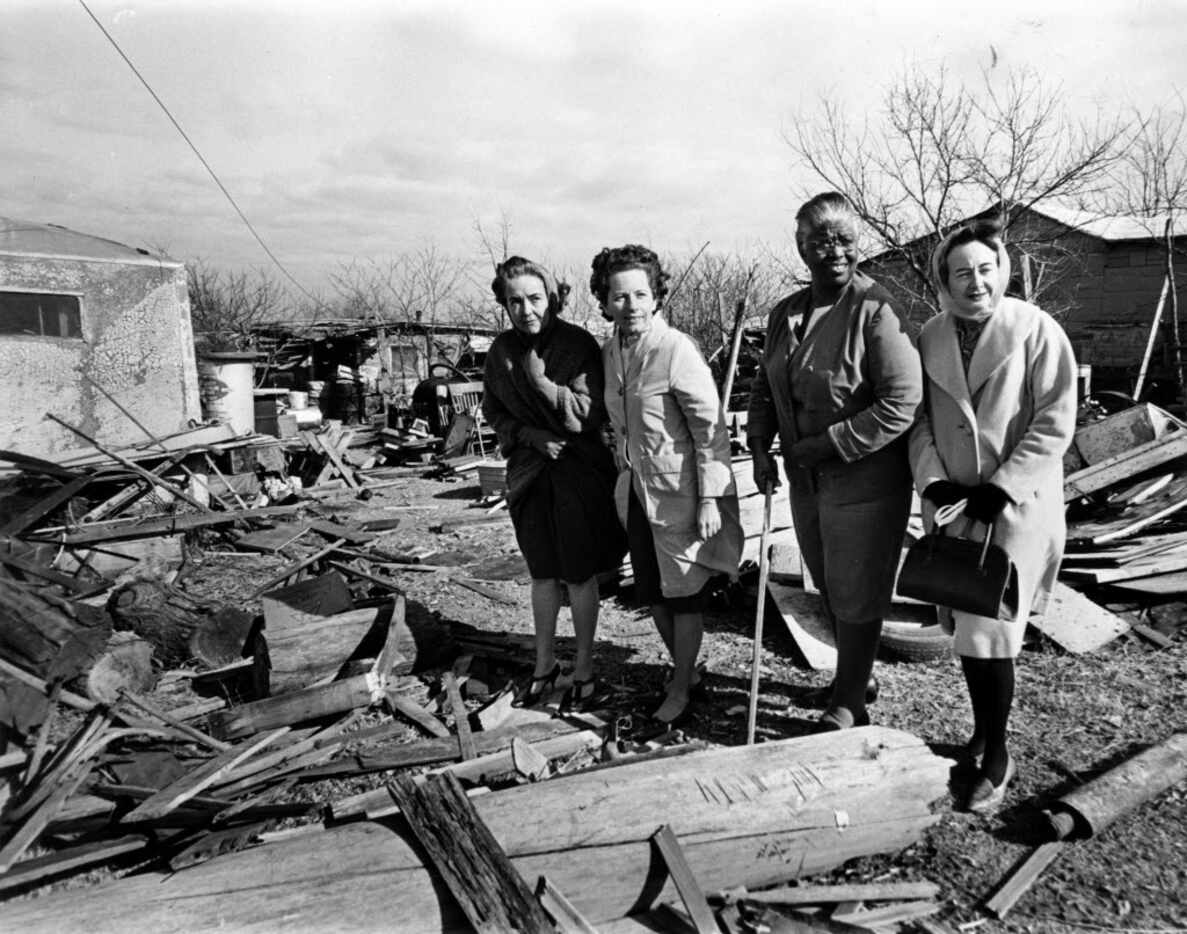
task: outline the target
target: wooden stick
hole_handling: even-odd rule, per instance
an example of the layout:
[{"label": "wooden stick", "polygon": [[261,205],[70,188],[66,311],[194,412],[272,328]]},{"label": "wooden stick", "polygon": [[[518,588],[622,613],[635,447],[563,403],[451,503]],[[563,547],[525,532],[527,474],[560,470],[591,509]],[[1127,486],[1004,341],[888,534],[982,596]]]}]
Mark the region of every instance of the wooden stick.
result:
[{"label": "wooden stick", "polygon": [[460,755],[463,760],[473,759],[477,754],[473,736],[470,727],[467,712],[462,699],[457,679],[451,671],[443,672],[442,679],[454,717],[458,740]]},{"label": "wooden stick", "polygon": [[1133,396],[1135,400],[1139,399],[1145,380],[1154,345],[1158,335],[1164,308],[1170,285],[1170,276],[1166,275],[1164,279],[1152,321],[1148,338],[1133,391]]},{"label": "wooden stick", "polygon": [[346,538],[338,538],[326,547],[311,555],[287,566],[273,578],[253,591],[246,599],[254,600],[283,583],[294,574],[340,548],[347,542]]},{"label": "wooden stick", "polygon": [[760,572],[758,585],[754,640],[747,726],[747,744],[753,744],[755,739],[762,647],[766,594],[770,568],[770,561],[768,540],[770,531],[773,491],[769,481],[765,492],[764,513],[760,544]]},{"label": "wooden stick", "polygon": [[[7,676],[9,680],[16,681],[34,689],[46,695],[50,694],[50,688],[47,682],[0,658],[0,676]],[[79,711],[88,712],[96,707],[95,702],[64,689],[60,693],[58,699],[63,703]]]},{"label": "wooden stick", "polygon": [[751,893],[742,896],[744,900],[775,905],[809,905],[838,903],[848,901],[879,901],[933,899],[939,895],[939,886],[930,882],[906,882],[902,883],[883,883],[791,886]]},{"label": "wooden stick", "polygon": [[743,325],[746,306],[746,301],[744,297],[736,303],[735,315],[731,337],[730,351],[726,368],[721,400],[723,412],[728,413],[730,400],[744,329]]},{"label": "wooden stick", "polygon": [[665,824],[659,828],[651,838],[661,854],[697,934],[719,934],[718,925],[701,889],[686,860],[677,838],[669,825]]},{"label": "wooden stick", "polygon": [[80,845],[19,862],[8,871],[0,876],[0,893],[17,888],[40,883],[51,878],[63,875],[73,870],[111,861],[120,856],[146,849],[151,843],[146,835],[135,834],[123,836],[113,840],[102,840]]},{"label": "wooden stick", "polygon": [[0,874],[6,873],[25,851],[40,835],[45,828],[58,813],[67,800],[78,788],[87,777],[90,771],[90,762],[85,760],[74,764],[72,772],[68,771],[49,797],[29,815],[19,829],[8,839],[0,853]]},{"label": "wooden stick", "polygon": [[121,699],[146,714],[169,726],[193,740],[217,752],[224,752],[232,748],[231,744],[220,741],[197,729],[161,711],[128,690],[121,690],[120,695]]},{"label": "wooden stick", "polygon": [[438,737],[446,737],[450,736],[448,729],[437,718],[417,704],[409,700],[393,690],[387,690],[386,695],[386,700],[393,713],[402,717],[418,726],[431,736]]},{"label": "wooden stick", "polygon": [[1051,841],[1039,846],[1011,873],[993,896],[987,900],[985,907],[995,918],[1002,919],[1024,893],[1028,890],[1038,877],[1063,851],[1066,844],[1062,841]]},{"label": "wooden stick", "polygon": [[101,453],[128,468],[152,484],[161,488],[205,513],[214,512],[208,506],[200,502],[184,490],[145,469],[131,460],[105,448],[78,428],[51,413],[46,413],[46,417],[73,432]]},{"label": "wooden stick", "polygon": [[580,913],[561,891],[548,880],[546,876],[539,876],[536,893],[541,904],[557,925],[560,934],[597,934],[596,930]]},{"label": "wooden stick", "polygon": [[48,746],[48,739],[53,726],[63,684],[59,681],[54,684],[50,697],[47,715],[38,732],[34,747],[30,756],[21,784],[25,786],[31,785],[41,765]]}]

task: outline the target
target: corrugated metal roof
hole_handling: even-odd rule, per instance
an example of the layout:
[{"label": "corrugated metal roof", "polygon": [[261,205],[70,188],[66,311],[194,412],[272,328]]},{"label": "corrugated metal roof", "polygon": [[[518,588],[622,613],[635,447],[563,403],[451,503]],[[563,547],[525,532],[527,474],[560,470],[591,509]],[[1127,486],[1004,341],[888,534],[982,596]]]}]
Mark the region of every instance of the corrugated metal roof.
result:
[{"label": "corrugated metal roof", "polygon": [[178,266],[181,264],[165,255],[130,246],[111,240],[77,232],[55,224],[44,224],[4,217],[0,217],[0,254],[76,258],[96,261]]}]

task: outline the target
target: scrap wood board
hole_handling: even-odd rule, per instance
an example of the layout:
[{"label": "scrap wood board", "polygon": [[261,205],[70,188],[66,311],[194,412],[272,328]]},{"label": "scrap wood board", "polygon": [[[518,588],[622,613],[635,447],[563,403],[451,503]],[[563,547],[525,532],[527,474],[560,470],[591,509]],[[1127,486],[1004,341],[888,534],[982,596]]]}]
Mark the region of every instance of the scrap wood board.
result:
[{"label": "scrap wood board", "polygon": [[1113,518],[1106,517],[1098,520],[1085,520],[1068,524],[1068,540],[1093,544],[1102,544],[1133,536],[1146,527],[1187,507],[1187,477],[1176,480],[1154,497],[1137,505],[1127,507],[1119,513],[1113,513]]},{"label": "scrap wood board", "polygon": [[[752,461],[748,459],[735,461],[732,466],[738,490],[741,526],[745,535],[741,562],[751,561],[758,565],[760,558],[761,536],[765,507],[765,496],[758,491],[754,483]],[[796,543],[786,484],[775,491],[772,499],[771,528],[768,543],[773,546],[794,547]]]},{"label": "scrap wood board", "polygon": [[790,634],[803,654],[808,665],[814,670],[835,669],[837,656],[831,625],[824,613],[819,597],[805,592],[801,587],[769,580],[767,588]]},{"label": "scrap wood board", "polygon": [[1069,652],[1078,653],[1089,652],[1106,644],[1131,629],[1131,625],[1121,617],[1110,612],[1064,584],[1056,582],[1044,614],[1032,616],[1029,623]]},{"label": "scrap wood board", "polygon": [[1158,596],[1166,596],[1187,593],[1187,569],[1174,572],[1159,574],[1154,576],[1111,582],[1110,586],[1133,592]]}]

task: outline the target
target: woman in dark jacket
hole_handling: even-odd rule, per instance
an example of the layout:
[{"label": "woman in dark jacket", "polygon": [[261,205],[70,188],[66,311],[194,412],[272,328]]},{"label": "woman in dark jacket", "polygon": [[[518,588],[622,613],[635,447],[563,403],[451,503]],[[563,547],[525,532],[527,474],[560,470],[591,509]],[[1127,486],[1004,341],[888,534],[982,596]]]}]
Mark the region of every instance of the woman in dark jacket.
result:
[{"label": "woman in dark jacket", "polygon": [[603,698],[593,674],[592,650],[599,608],[597,573],[618,568],[627,547],[612,504],[616,473],[611,453],[600,437],[606,417],[600,347],[587,331],[558,318],[569,290],[541,266],[521,257],[511,257],[498,266],[492,287],[496,300],[508,311],[513,327],[496,338],[485,360],[483,414],[495,430],[507,460],[507,500],[517,538],[532,577],[531,597],[536,643],[536,660],[533,678],[516,702],[527,707],[547,698],[562,670],[555,656],[555,633],[564,584],[568,590],[577,646],[573,685],[562,702],[562,709],[587,710]]},{"label": "woman in dark jacket", "polygon": [[819,721],[819,730],[835,730],[868,723],[867,693],[877,693],[872,671],[884,616],[889,608],[911,502],[911,478],[906,443],[922,397],[921,365],[904,321],[886,291],[857,270],[857,219],[845,196],[834,192],[812,197],[797,213],[796,245],[811,274],[810,286],[780,301],[769,314],[763,362],[753,385],[747,429],[758,489],[779,486],[778,471],[770,449],[777,430],[788,478],[794,525],[803,558],[820,591],[835,634],[838,660],[828,708]]}]

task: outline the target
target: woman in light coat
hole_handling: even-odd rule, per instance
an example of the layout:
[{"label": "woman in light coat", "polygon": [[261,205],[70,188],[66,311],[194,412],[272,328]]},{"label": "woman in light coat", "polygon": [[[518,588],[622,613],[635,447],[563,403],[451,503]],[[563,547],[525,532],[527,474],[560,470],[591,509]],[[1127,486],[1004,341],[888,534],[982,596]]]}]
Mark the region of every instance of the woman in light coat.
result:
[{"label": "woman in light coat", "polygon": [[992,541],[1006,551],[1017,570],[1019,601],[1015,620],[1000,620],[947,610],[971,699],[975,728],[967,747],[970,756],[981,756],[979,774],[967,801],[970,810],[989,811],[999,805],[1016,768],[1006,748],[1006,728],[1014,694],[1015,667],[1028,617],[1042,612],[1056,577],[1065,542],[1062,459],[1072,440],[1076,417],[1075,364],[1070,341],[1056,321],[1036,306],[1005,296],[1011,267],[997,223],[980,222],[952,231],[933,252],[932,267],[943,311],[924,326],[918,342],[926,376],[925,413],[911,435],[911,461],[916,487],[923,498],[925,526],[939,507],[965,501],[961,518],[952,525],[952,534],[981,539],[992,525]]},{"label": "woman in light coat", "polygon": [[603,249],[592,263],[591,290],[616,329],[603,347],[606,406],[616,437],[621,472],[615,493],[619,516],[627,531],[637,596],[650,606],[656,628],[670,653],[674,668],[665,699],[653,717],[668,726],[681,722],[689,712],[691,696],[698,683],[696,664],[702,639],[704,593],[712,579],[721,574],[736,575],[743,542],[734,476],[731,469],[730,440],[717,390],[709,368],[691,338],[668,325],[658,311],[667,292],[666,275],[655,252],[639,245]]}]

